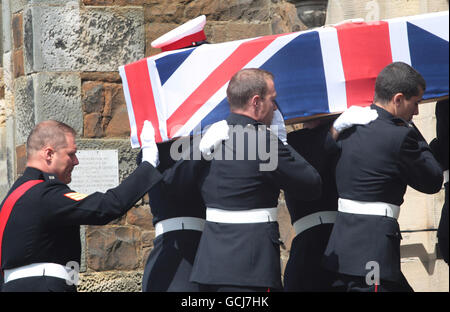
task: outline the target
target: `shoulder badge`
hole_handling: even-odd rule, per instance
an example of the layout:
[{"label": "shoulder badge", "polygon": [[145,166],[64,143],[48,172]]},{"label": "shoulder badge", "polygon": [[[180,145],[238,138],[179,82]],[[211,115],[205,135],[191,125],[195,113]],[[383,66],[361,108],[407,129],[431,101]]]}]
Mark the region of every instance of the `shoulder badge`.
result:
[{"label": "shoulder badge", "polygon": [[396,118],[394,119],[393,120],[394,124],[397,126],[406,126],[406,127],[410,126],[409,123],[404,120],[405,119],[400,118]]},{"label": "shoulder badge", "polygon": [[46,173],[44,172],[43,174],[45,182],[46,181],[50,181],[54,182],[59,181],[55,175],[50,173]]},{"label": "shoulder badge", "polygon": [[75,192],[69,192],[71,193],[67,193],[63,195],[75,201],[79,201],[87,197],[88,196],[87,194],[83,194]]}]

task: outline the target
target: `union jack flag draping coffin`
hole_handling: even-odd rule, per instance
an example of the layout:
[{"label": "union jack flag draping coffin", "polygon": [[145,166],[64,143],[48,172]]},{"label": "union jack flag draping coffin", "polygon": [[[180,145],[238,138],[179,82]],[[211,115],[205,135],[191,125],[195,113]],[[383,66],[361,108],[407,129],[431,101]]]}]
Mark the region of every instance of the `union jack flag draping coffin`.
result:
[{"label": "union jack flag draping coffin", "polygon": [[226,97],[226,89],[231,76],[242,68],[261,68],[274,73],[277,93],[277,102],[285,120],[315,115],[340,112],[353,105],[366,106],[372,102],[376,77],[383,67],[394,61],[402,61],[411,65],[423,75],[427,84],[424,100],[449,95],[449,15],[447,11],[374,22],[349,23],[286,34],[274,35],[216,44],[205,44],[197,47],[165,52],[119,67],[129,116],[132,147],[140,147],[139,136],[145,120],[150,120],[155,128],[157,143],[197,132],[208,125],[227,117],[229,109]]}]

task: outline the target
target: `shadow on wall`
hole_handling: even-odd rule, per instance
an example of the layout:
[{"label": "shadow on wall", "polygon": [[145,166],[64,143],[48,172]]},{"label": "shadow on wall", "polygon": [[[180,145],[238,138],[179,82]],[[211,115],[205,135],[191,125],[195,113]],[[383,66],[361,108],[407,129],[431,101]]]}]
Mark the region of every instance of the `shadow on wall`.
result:
[{"label": "shadow on wall", "polygon": [[439,248],[437,243],[433,252],[429,254],[423,244],[419,243],[416,244],[402,245],[400,248],[401,258],[405,258],[418,257],[428,274],[429,275],[433,275],[437,260],[442,258]]}]

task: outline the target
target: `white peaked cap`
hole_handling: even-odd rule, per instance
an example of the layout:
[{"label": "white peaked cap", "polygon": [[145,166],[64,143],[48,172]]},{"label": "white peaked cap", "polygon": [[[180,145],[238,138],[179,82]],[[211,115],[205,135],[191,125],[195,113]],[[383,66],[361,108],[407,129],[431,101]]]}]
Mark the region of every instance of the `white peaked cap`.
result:
[{"label": "white peaked cap", "polygon": [[195,42],[206,40],[206,37],[204,33],[203,29],[206,23],[206,19],[205,15],[202,15],[181,25],[160,37],[153,41],[151,44],[152,47],[162,49],[163,51],[172,50],[193,46]]}]

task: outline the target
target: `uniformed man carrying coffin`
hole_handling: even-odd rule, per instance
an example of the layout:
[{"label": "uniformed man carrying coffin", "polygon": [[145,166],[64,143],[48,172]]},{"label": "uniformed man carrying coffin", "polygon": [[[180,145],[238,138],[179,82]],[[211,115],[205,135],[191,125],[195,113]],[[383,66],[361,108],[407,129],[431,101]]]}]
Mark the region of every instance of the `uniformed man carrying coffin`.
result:
[{"label": "uniformed man carrying coffin", "polygon": [[77,274],[76,270],[79,266],[81,253],[80,224],[103,225],[123,215],[150,189],[161,180],[161,175],[155,168],[158,161],[158,151],[156,147],[154,130],[150,122],[145,122],[141,136],[143,155],[143,163],[118,186],[109,190],[105,193],[96,192],[90,195],[78,194],[66,185],[71,182],[72,169],[79,163],[76,155],[77,147],[75,141],[76,132],[69,126],[57,121],[50,120],[39,123],[31,132],[27,141],[27,165],[24,173],[13,185],[1,205],[0,216],[0,259],[5,282],[1,291],[76,291]]},{"label": "uniformed man carrying coffin", "polygon": [[[292,241],[289,258],[284,273],[284,291],[333,291],[334,274],[321,266],[321,261],[336,217],[338,197],[335,180],[335,166],[338,150],[330,130],[334,121],[340,132],[345,129],[339,128],[342,118],[346,118],[346,128],[356,124],[362,124],[370,122],[377,117],[376,111],[366,108],[352,107],[342,114],[340,119],[330,118],[315,120],[306,122],[303,129],[291,132],[287,136],[287,142],[319,172],[322,180],[322,197],[312,201],[299,200],[290,192],[285,192],[286,205],[288,209],[293,227],[296,235]],[[349,113],[354,116],[349,118]]]},{"label": "uniformed man carrying coffin", "polygon": [[[190,281],[190,275],[205,221],[206,208],[201,197],[199,184],[202,180],[198,177],[208,164],[206,161],[195,161],[188,153],[184,159],[175,159],[179,152],[177,146],[191,146],[192,138],[181,138],[178,140],[186,140],[184,145],[177,141],[166,142],[157,144],[159,152],[160,163],[157,168],[163,176],[162,182],[149,191],[149,198],[155,232],[154,247],[148,257],[144,271],[142,286],[144,292],[164,291],[193,292],[199,291],[199,285]],[[152,46],[166,51],[197,46],[202,44],[206,39],[203,29],[206,22],[206,17],[202,15],[176,28],[152,42]],[[192,146],[188,152],[193,152]]]},{"label": "uniformed man carrying coffin", "polygon": [[400,245],[401,235],[397,220],[407,185],[421,192],[431,194],[439,191],[442,184],[442,171],[424,138],[411,121],[413,116],[418,114],[418,105],[421,100],[426,86],[423,77],[408,64],[397,62],[386,66],[376,78],[374,102],[370,107],[378,112],[378,118],[370,124],[357,126],[348,130],[341,135],[339,141],[341,152],[336,168],[336,180],[339,197],[338,204],[338,213],[324,257],[324,265],[330,270],[338,272],[340,276],[335,285],[344,287],[349,291],[412,291],[401,271],[400,262]]},{"label": "uniformed man carrying coffin", "polygon": [[207,207],[205,225],[192,272],[191,280],[200,284],[202,291],[263,291],[281,289],[280,248],[280,238],[277,220],[277,206],[280,189],[292,189],[300,198],[315,199],[321,195],[321,180],[316,170],[291,148],[285,145],[273,134],[267,128],[271,123],[274,112],[277,108],[275,101],[276,93],[272,73],[258,69],[244,69],[235,74],[230,81],[227,90],[227,96],[231,112],[226,121],[230,128],[229,139],[222,141],[214,155],[202,187],[202,196]]}]

